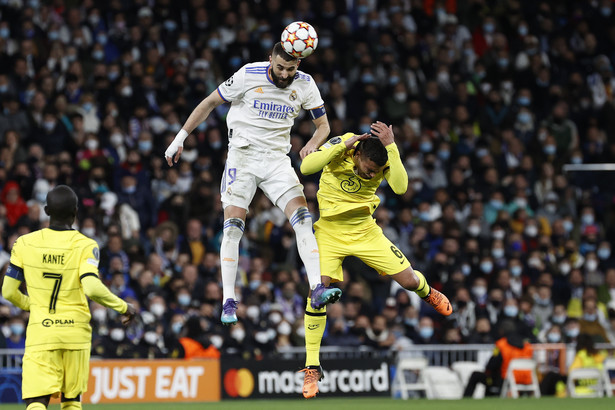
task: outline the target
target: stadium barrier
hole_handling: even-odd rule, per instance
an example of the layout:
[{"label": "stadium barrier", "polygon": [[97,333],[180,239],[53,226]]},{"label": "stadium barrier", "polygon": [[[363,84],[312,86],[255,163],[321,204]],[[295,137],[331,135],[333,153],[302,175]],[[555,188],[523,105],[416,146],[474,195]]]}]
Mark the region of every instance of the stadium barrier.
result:
[{"label": "stadium barrier", "polygon": [[[148,360],[103,360],[91,358],[88,391],[84,396],[84,403],[160,402],[217,401],[222,399],[271,398],[284,398],[295,397],[302,392],[303,373],[300,373],[305,355],[303,347],[293,347],[276,353],[270,358],[258,361],[225,356],[220,360],[174,360],[170,359]],[[493,352],[493,344],[480,345],[416,345],[400,351],[383,351],[366,348],[322,347],[321,359],[325,372],[325,378],[320,384],[320,392],[327,396],[399,396],[392,387],[398,361],[409,357],[425,357],[429,366],[450,366],[457,361],[473,361],[485,366]],[[21,360],[23,349],[0,349],[0,403],[21,402]],[[534,356],[540,371],[557,369],[564,374],[575,356],[575,346],[562,344],[534,344]],[[596,348],[608,350],[613,357],[615,345],[598,344]]]}]

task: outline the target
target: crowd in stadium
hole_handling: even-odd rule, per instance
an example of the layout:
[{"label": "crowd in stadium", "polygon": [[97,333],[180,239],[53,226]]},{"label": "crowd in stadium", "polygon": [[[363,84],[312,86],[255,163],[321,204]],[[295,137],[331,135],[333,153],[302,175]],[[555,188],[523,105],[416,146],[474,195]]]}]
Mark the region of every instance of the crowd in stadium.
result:
[{"label": "crowd in stadium", "polygon": [[[609,0],[571,1],[470,0],[308,1],[186,0],[79,1],[0,0],[0,267],[5,270],[16,237],[46,226],[45,196],[58,183],[72,186],[80,198],[77,229],[101,244],[101,277],[114,293],[140,307],[141,322],[124,330],[114,312],[92,304],[93,354],[105,357],[180,357],[186,355],[188,338],[201,343],[201,354],[259,357],[303,344],[303,315],[308,288],[291,228],[283,213],[258,193],[250,208],[240,255],[238,324],[228,329],[220,325],[221,298],[219,250],[223,219],[219,191],[227,143],[225,117],[229,105],[221,105],[186,141],[180,164],[169,169],[162,154],[194,107],[243,64],[267,59],[284,26],[295,20],[309,21],[319,33],[319,48],[299,66],[314,77],[323,96],[333,137],[349,131],[363,134],[376,119],[394,125],[396,140],[411,181],[406,195],[397,196],[385,185],[377,192],[382,202],[374,215],[381,228],[431,284],[449,297],[456,313],[444,320],[414,294],[403,290],[353,258],[346,260],[342,301],[329,306],[324,345],[401,349],[412,344],[493,343],[502,317],[514,320],[520,333],[533,342],[572,342],[579,333],[590,333],[596,342],[615,342],[615,187],[609,172],[564,172],[563,165],[615,162],[615,5]],[[0,299],[0,347],[23,347],[27,315]],[[290,157],[298,170],[300,150],[313,132],[310,118],[304,115],[294,124]],[[317,175],[302,180],[313,218],[317,220]]]}]

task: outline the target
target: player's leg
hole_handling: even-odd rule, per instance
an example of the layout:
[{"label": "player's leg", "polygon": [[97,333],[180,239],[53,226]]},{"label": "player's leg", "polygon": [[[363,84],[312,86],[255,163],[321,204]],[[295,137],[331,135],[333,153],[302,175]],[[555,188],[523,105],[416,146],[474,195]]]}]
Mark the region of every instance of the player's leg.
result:
[{"label": "player's leg", "polygon": [[389,275],[403,287],[418,294],[424,300],[435,308],[438,313],[447,316],[453,312],[448,298],[438,291],[430,287],[422,273],[418,271],[413,270],[409,262],[403,253],[387,238],[384,235],[381,228],[374,221],[370,221],[362,226],[362,235],[355,240],[356,244],[356,251],[355,255],[365,262],[367,265],[375,269],[379,272]]},{"label": "player's leg", "polygon": [[26,350],[23,358],[22,367],[22,397],[27,406],[27,410],[44,409],[48,407],[51,396],[57,396],[61,390],[62,363],[61,356],[57,354],[57,351],[45,351],[31,352]]},{"label": "player's leg", "polygon": [[243,149],[230,149],[221,183],[221,198],[224,209],[224,216],[223,235],[220,252],[222,284],[223,288],[223,306],[221,320],[223,324],[230,325],[237,322],[236,312],[237,304],[237,297],[235,293],[235,288],[239,255],[239,244],[244,232],[247,210],[256,191],[257,181],[255,176],[248,165],[250,152]]},{"label": "player's leg", "polygon": [[64,350],[62,355],[64,370],[64,376],[61,399],[61,410],[78,410],[82,409],[81,396],[87,389],[89,374],[89,369],[90,349],[83,349],[81,350]]},{"label": "player's leg", "polygon": [[409,266],[401,272],[390,276],[403,287],[416,293],[439,313],[446,316],[452,314],[452,308],[449,299],[443,294],[437,290],[429,286],[423,274],[419,271],[413,269]]},{"label": "player's leg", "polygon": [[[319,358],[320,349],[323,336],[326,325],[326,304],[320,308],[315,308],[312,302],[313,291],[311,291],[307,299],[306,308],[304,317],[306,358],[304,372],[304,377],[303,394],[305,398],[313,398],[318,392],[318,381],[322,379],[323,373]],[[331,237],[327,231],[320,228],[322,220],[318,222],[316,228],[316,237],[320,247],[320,268],[322,272],[330,272],[331,276],[327,275],[321,275],[322,285],[329,289],[331,281],[340,282],[343,280],[342,262],[345,255],[340,251],[346,248],[343,246],[339,247],[339,240],[336,244],[335,239]]]},{"label": "player's leg", "polygon": [[221,316],[221,320],[223,324],[228,325],[236,323],[237,319],[236,315],[237,301],[235,290],[239,253],[239,246],[245,227],[246,209],[230,205],[224,209],[224,217],[223,236],[220,250],[221,270],[223,293],[223,310]]}]

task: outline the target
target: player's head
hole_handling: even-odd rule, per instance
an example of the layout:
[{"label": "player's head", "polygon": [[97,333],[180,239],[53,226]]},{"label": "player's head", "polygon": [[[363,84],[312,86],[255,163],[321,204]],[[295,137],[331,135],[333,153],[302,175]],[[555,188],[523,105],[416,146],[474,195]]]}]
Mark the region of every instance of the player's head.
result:
[{"label": "player's head", "polygon": [[280,42],[279,42],[274,45],[270,58],[271,68],[270,73],[273,83],[279,88],[285,88],[292,84],[299,65],[299,60],[285,52]]},{"label": "player's head", "polygon": [[388,155],[386,150],[379,138],[371,137],[359,142],[355,149],[353,157],[356,167],[358,175],[362,178],[367,179],[371,179],[377,174],[382,171],[388,160]]},{"label": "player's head", "polygon": [[47,194],[47,204],[44,209],[46,214],[50,216],[51,223],[64,224],[72,225],[77,214],[78,200],[77,196],[71,188],[65,185],[58,185]]}]

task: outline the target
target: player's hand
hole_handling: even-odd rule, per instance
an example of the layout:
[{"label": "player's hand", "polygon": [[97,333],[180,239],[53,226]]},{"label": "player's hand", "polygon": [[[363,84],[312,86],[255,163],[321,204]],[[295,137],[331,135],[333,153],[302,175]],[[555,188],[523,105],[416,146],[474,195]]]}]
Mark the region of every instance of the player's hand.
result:
[{"label": "player's hand", "polygon": [[133,321],[136,316],[137,312],[135,307],[131,303],[127,303],[127,309],[125,313],[121,315],[121,321],[123,325],[127,325]]},{"label": "player's hand", "polygon": [[371,125],[372,133],[377,136],[380,140],[384,146],[390,145],[390,144],[394,143],[394,135],[393,130],[391,125],[388,126],[382,122],[378,121]]},{"label": "player's hand", "polygon": [[184,142],[188,135],[187,131],[181,129],[176,136],[165,152],[165,158],[169,166],[172,167],[174,163],[178,162],[183,151],[183,146]]},{"label": "player's hand", "polygon": [[312,153],[317,151],[319,147],[314,143],[308,141],[304,147],[300,150],[300,157],[302,160],[308,155]]},{"label": "player's hand", "polygon": [[358,135],[354,135],[345,141],[345,145],[347,150],[352,148],[357,141],[365,140],[366,139],[370,137],[370,133],[363,133],[365,134]]}]

